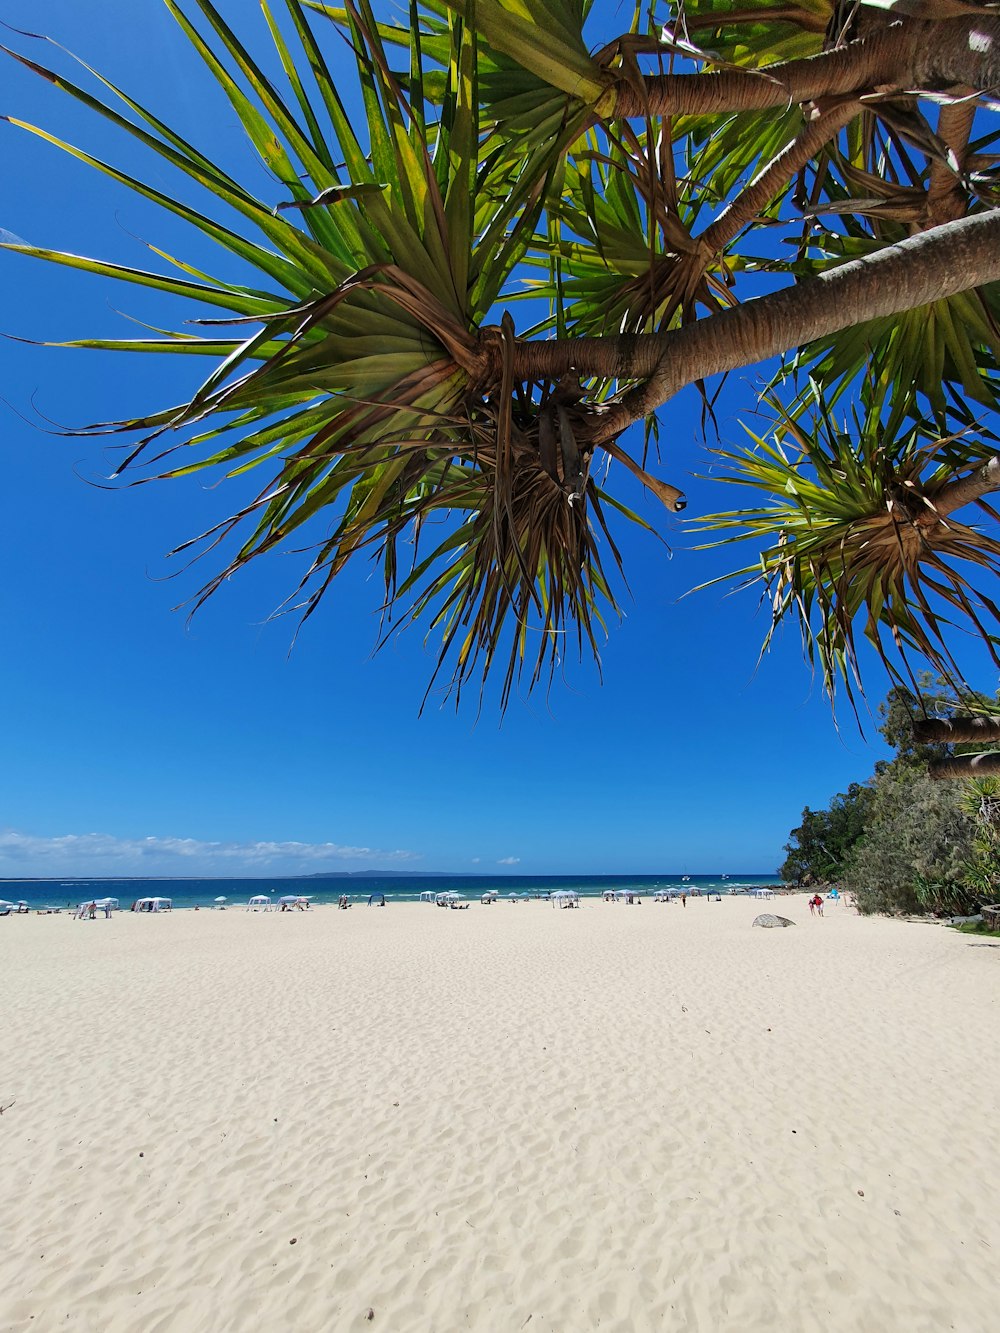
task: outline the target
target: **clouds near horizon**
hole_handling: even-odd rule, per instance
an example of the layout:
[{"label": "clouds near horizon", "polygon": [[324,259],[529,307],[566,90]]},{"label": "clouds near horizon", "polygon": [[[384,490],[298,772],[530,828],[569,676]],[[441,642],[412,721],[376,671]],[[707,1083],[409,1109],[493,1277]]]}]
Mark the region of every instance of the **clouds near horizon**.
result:
[{"label": "clouds near horizon", "polygon": [[340,844],[266,840],[247,842],[226,842],[167,836],[125,838],[103,833],[69,834],[45,837],[0,829],[0,874],[31,877],[120,875],[124,874],[193,876],[263,872],[296,874],[325,868],[344,870],[352,863],[400,865],[420,861],[421,854],[405,849],[390,850]]}]

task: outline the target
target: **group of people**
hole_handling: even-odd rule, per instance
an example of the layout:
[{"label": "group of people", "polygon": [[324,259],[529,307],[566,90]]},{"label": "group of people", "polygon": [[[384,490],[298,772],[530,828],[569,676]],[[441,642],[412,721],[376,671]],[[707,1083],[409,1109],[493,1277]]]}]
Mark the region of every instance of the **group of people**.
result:
[{"label": "group of people", "polygon": [[[821,917],[824,915],[824,898],[817,893],[808,899],[808,903],[811,915],[817,915]],[[834,889],[829,893],[827,901],[835,903],[840,900],[840,895],[838,889]]]},{"label": "group of people", "polygon": [[[81,920],[86,919],[92,920],[96,919],[99,906],[96,900],[79,904],[73,919]],[[110,900],[100,903],[100,910],[103,910],[105,918],[111,918],[113,908]]]}]

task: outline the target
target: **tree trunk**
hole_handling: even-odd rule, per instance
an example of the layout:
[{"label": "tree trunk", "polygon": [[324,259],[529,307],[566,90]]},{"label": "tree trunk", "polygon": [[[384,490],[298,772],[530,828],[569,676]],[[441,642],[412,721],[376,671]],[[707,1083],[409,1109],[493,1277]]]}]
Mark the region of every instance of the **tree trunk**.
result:
[{"label": "tree trunk", "polygon": [[1000,743],[1000,718],[984,717],[956,718],[915,720],[913,726],[914,739],[920,744],[959,743],[985,744]]},{"label": "tree trunk", "polygon": [[952,779],[967,779],[986,776],[1000,775],[1000,752],[990,752],[982,755],[957,756],[952,758],[931,763],[928,769],[928,774],[931,778],[939,780]]}]

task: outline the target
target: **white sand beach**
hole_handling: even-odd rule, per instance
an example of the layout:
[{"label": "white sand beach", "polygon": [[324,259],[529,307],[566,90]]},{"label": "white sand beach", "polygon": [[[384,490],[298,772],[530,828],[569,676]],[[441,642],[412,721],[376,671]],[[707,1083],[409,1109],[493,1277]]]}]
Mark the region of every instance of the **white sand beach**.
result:
[{"label": "white sand beach", "polygon": [[[420,905],[255,915],[232,910],[75,922],[67,915],[0,919],[0,1199],[0,1329],[150,1333],[253,1330],[527,1330],[531,1333],[757,1330],[983,1331],[997,1328],[1000,1170],[992,1140],[1000,1085],[1000,949],[933,925],[863,919],[840,907],[813,921],[804,896],[763,905],[740,899],[626,907],[587,899],[579,912],[535,902],[451,912]],[[761,909],[791,915],[795,929],[751,930]]]}]

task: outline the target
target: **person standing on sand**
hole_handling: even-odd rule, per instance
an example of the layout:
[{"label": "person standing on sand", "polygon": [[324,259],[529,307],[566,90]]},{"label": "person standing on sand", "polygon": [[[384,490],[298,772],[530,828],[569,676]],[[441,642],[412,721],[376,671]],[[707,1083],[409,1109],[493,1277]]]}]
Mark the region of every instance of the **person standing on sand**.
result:
[{"label": "person standing on sand", "polygon": [[682,906],[686,908],[687,893],[682,893],[681,898]]},{"label": "person standing on sand", "polygon": [[815,915],[815,896],[811,896],[808,903],[810,915]]}]

